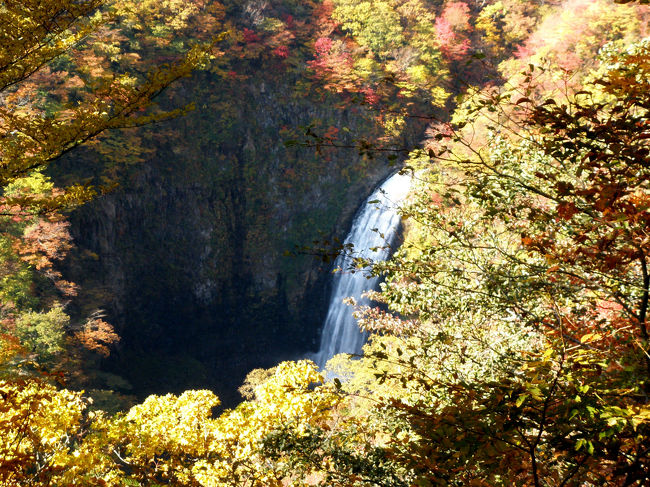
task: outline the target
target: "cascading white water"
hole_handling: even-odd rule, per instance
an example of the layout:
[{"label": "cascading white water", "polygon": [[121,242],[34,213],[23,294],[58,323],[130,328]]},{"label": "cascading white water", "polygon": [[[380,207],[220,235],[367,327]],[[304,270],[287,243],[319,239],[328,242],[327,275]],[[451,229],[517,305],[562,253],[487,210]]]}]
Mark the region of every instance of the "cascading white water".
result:
[{"label": "cascading white water", "polygon": [[[333,356],[340,353],[359,354],[367,337],[361,332],[353,315],[353,308],[342,301],[346,298],[353,297],[359,305],[368,304],[367,300],[361,297],[362,293],[377,288],[379,278],[368,279],[365,272],[349,272],[351,257],[341,253],[335,261],[335,269],[341,269],[333,276],[332,291],[328,311],[323,328],[319,350],[314,359],[321,368]],[[354,219],[351,230],[343,244],[353,244],[355,255],[377,261],[388,258],[400,224],[400,217],[396,207],[407,195],[411,182],[411,176],[397,173],[388,179],[368,197]]]}]

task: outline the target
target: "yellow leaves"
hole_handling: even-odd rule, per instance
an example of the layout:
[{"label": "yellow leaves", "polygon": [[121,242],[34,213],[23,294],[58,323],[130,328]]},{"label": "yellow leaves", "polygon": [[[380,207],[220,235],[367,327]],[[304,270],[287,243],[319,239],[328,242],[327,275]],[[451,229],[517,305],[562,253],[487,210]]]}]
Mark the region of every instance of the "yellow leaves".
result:
[{"label": "yellow leaves", "polygon": [[580,342],[584,344],[588,344],[591,343],[596,342],[602,339],[603,337],[601,334],[597,333],[587,333],[580,337]]},{"label": "yellow leaves", "polygon": [[278,467],[259,453],[264,439],[272,431],[290,425],[308,425],[323,421],[339,398],[327,387],[313,389],[314,382],[324,380],[312,362],[282,363],[277,372],[256,390],[258,400],[245,403],[217,418],[212,417],[213,408],[220,403],[210,390],[187,391],[180,395],[151,396],[125,413],[111,419],[101,412],[89,412],[81,393],[59,390],[51,385],[35,380],[0,382],[0,392],[4,400],[0,404],[0,485],[22,485],[27,474],[42,471],[51,483],[58,485],[99,484],[118,487],[133,482],[143,485],[157,484],[218,486],[251,484],[261,486],[282,485]]},{"label": "yellow leaves", "polygon": [[51,60],[91,32],[96,26],[92,21],[84,22],[105,0],[92,0],[81,2],[74,0],[60,0],[56,2],[48,1],[38,2],[34,1],[12,2],[3,2],[3,7],[0,11],[0,65],[0,91],[20,80],[26,79]]},{"label": "yellow leaves", "polygon": [[[198,458],[209,456],[209,445],[213,438],[212,409],[220,403],[218,399],[210,390],[186,391],[180,395],[150,396],[141,404],[132,408],[128,413],[120,415],[109,421],[101,412],[93,422],[93,431],[79,449],[82,457],[104,459],[102,478],[112,477],[114,481],[110,485],[124,485],[126,477],[148,485],[152,483],[168,483],[179,485],[191,482],[193,465]],[[121,465],[127,465],[135,471],[134,476],[121,472]],[[106,457],[106,451],[111,455]]]},{"label": "yellow leaves", "polygon": [[[49,398],[44,398],[39,402],[37,411],[32,412],[31,421],[33,430],[39,430],[42,444],[51,447],[56,447],[65,445],[73,433],[78,429],[82,411],[84,407],[79,393],[64,390],[53,392]],[[43,386],[39,385],[39,389]]]},{"label": "yellow leaves", "polygon": [[198,7],[196,3],[185,0],[117,0],[113,2],[112,6],[117,12],[123,16],[125,24],[132,28],[143,29],[150,27],[155,35],[163,36],[170,31],[177,31],[187,27],[189,19],[198,12]]},{"label": "yellow leaves", "polygon": [[650,424],[650,406],[646,405],[642,405],[636,409],[630,419],[631,422],[635,431],[642,425],[646,425]]},{"label": "yellow leaves", "polygon": [[40,471],[61,467],[67,452],[80,428],[80,423],[85,406],[80,394],[65,390],[59,391],[51,385],[38,380],[25,380],[21,381],[0,381],[0,394],[3,399],[0,405],[0,485],[27,485],[22,480],[36,476]]},{"label": "yellow leaves", "polygon": [[542,392],[538,386],[530,384],[526,384],[526,388],[530,396],[531,397],[536,401],[542,401],[544,398]]},{"label": "yellow leaves", "polygon": [[[299,432],[325,421],[333,407],[340,399],[330,386],[314,387],[324,379],[312,362],[282,363],[274,375],[256,388],[256,401],[247,402],[217,418],[212,418],[213,410],[220,402],[213,393],[205,390],[187,391],[180,395],[149,396],[143,403],[111,419],[101,412],[89,412],[81,393],[60,390],[39,381],[0,382],[0,392],[4,399],[0,407],[0,482],[10,479],[19,485],[27,473],[43,468],[51,482],[59,484],[76,483],[83,480],[92,486],[102,479],[103,485],[118,486],[132,481],[144,485],[158,483],[178,485],[239,486],[246,482],[260,486],[282,485],[280,467],[262,456],[260,450],[264,440],[270,433],[290,425]],[[15,462],[11,468],[3,466],[8,462]]]},{"label": "yellow leaves", "polygon": [[12,335],[6,334],[0,334],[0,369],[1,371],[3,366],[10,363],[19,355],[25,352],[24,346],[20,342],[18,338]]},{"label": "yellow leaves", "polygon": [[212,392],[204,390],[197,391],[187,391],[177,397],[171,394],[163,396],[151,396],[140,405],[133,407],[126,415],[123,420],[118,422],[122,427],[130,440],[129,453],[135,458],[153,455],[164,451],[173,453],[182,451],[187,453],[198,454],[205,450],[206,440],[210,437],[211,415],[212,408],[219,404],[219,400]]},{"label": "yellow leaves", "polygon": [[412,82],[416,85],[425,85],[430,79],[430,75],[426,66],[422,65],[413,65],[406,68],[406,73],[409,77]]},{"label": "yellow leaves", "polygon": [[315,383],[323,382],[323,378],[312,362],[306,361],[281,363],[277,368],[275,374],[255,389],[256,401],[246,402],[231,411],[227,411],[215,421],[214,439],[209,448],[211,452],[216,453],[217,460],[211,463],[204,461],[197,462],[193,469],[194,474],[205,487],[225,485],[242,485],[245,479],[257,479],[253,485],[267,486],[278,485],[277,475],[274,464],[260,455],[259,450],[265,437],[273,431],[291,425],[298,433],[305,432],[308,426],[322,421],[328,416],[331,409],[340,399],[328,386],[311,389]]},{"label": "yellow leaves", "polygon": [[[126,36],[116,21],[120,15],[144,15],[144,21],[152,19],[165,30],[174,30],[186,26],[190,17],[198,11],[197,3],[178,0],[113,1],[110,5],[113,11],[99,10],[108,0],[57,0],[31,1],[5,3],[0,13],[0,90],[4,102],[0,108],[0,184],[6,184],[29,173],[35,168],[45,165],[65,152],[91,139],[107,129],[141,125],[179,115],[181,110],[156,115],[144,113],[152,104],[151,99],[172,82],[208,62],[210,47],[197,47],[190,49],[181,61],[148,71],[146,61],[142,61],[138,53],[124,51]],[[67,194],[77,196],[76,203],[85,202],[94,195],[72,189]],[[114,72],[114,63],[119,63],[119,74]],[[54,61],[58,64],[50,70],[48,65]]]},{"label": "yellow leaves", "polygon": [[529,396],[529,394],[521,394],[517,399],[515,403],[516,407],[521,407],[522,405],[526,400]]},{"label": "yellow leaves", "polygon": [[400,16],[389,2],[374,0],[376,1],[351,2],[347,0],[337,0],[333,17],[342,23],[342,27],[353,34],[361,45],[369,48],[376,54],[382,56],[391,50],[400,46],[403,41],[402,27],[400,23]]},{"label": "yellow leaves", "polygon": [[15,181],[5,186],[4,196],[35,195],[34,194],[50,193],[54,188],[53,183],[39,171],[35,171],[30,174]]}]

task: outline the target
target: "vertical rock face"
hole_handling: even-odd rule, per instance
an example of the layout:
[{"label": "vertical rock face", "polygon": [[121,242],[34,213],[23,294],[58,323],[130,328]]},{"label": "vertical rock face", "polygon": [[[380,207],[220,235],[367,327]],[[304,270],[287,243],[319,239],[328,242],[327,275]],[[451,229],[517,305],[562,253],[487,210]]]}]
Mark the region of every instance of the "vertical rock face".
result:
[{"label": "vertical rock face", "polygon": [[[226,400],[250,368],[265,367],[315,348],[326,305],[328,267],[307,256],[284,255],[323,237],[344,237],[355,210],[374,185],[391,170],[382,162],[362,160],[355,151],[335,150],[319,154],[311,148],[287,147],[283,144],[298,128],[316,122],[322,127],[349,127],[353,133],[371,135],[374,129],[362,109],[338,109],[334,102],[300,92],[299,78],[280,79],[262,74],[243,83],[227,82],[204,73],[181,87],[186,99],[199,99],[196,110],[187,117],[148,128],[140,135],[147,149],[142,151],[143,162],[120,174],[121,187],[71,215],[78,249],[68,272],[82,287],[81,307],[104,307],[124,339],[106,368],[126,378],[138,393],[160,392],[198,386],[215,388]],[[83,153],[75,164],[96,156]]]}]

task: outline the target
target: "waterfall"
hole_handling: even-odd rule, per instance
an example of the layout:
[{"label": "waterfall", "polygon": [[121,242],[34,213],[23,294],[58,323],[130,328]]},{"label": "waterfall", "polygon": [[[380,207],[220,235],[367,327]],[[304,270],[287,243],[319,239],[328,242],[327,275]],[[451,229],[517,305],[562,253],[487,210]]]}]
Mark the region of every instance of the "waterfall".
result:
[{"label": "waterfall", "polygon": [[[346,298],[353,297],[359,305],[368,304],[368,300],[360,296],[364,292],[377,289],[380,279],[376,277],[367,279],[367,272],[359,271],[353,273],[348,270],[351,263],[351,257],[344,253],[338,256],[334,264],[335,269],[340,269],[333,277],[332,290],[327,315],[324,323],[319,350],[313,360],[321,367],[333,356],[340,353],[359,354],[367,337],[361,332],[353,315],[353,308],[342,301]],[[386,260],[390,255],[390,246],[394,243],[401,221],[396,206],[406,197],[411,181],[411,176],[395,174],[386,181],[368,197],[354,218],[351,230],[343,244],[353,244],[355,255],[377,261]]]}]

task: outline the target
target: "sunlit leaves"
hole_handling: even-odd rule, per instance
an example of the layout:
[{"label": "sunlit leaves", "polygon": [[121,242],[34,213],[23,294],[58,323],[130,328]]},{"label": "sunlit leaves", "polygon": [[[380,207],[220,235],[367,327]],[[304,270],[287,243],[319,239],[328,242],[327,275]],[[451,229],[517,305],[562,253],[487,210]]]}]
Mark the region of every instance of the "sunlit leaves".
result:
[{"label": "sunlit leaves", "polygon": [[284,363],[279,365],[272,376],[255,389],[255,400],[243,403],[232,411],[227,411],[216,420],[216,438],[211,448],[218,453],[218,459],[212,462],[200,461],[195,468],[199,479],[205,486],[227,485],[276,486],[283,485],[284,471],[283,457],[275,463],[266,461],[260,450],[263,441],[271,432],[289,427],[299,436],[307,435],[311,426],[318,424],[328,417],[332,408],[340,401],[338,395],[329,388],[310,389],[317,383],[323,381],[323,377],[317,372],[313,363],[305,361],[294,363]]},{"label": "sunlit leaves", "polygon": [[22,314],[16,319],[15,326],[15,332],[17,337],[34,352],[46,357],[63,351],[65,331],[69,323],[69,318],[63,311],[61,306],[56,306],[45,313],[33,312],[29,312]]},{"label": "sunlit leaves", "polygon": [[[558,100],[550,98],[535,103],[534,66],[525,72],[531,91],[488,89],[474,97],[453,123],[433,128],[429,154],[436,163],[428,165],[418,151],[411,166],[421,168],[420,185],[403,211],[410,221],[404,245],[390,262],[375,264],[375,273],[387,276],[382,293],[374,296],[392,311],[360,310],[361,325],[388,336],[374,337],[361,361],[348,362],[339,358],[331,364],[341,375],[343,390],[360,397],[350,402],[354,417],[363,419],[379,438],[384,427],[397,436],[386,446],[417,481],[433,485],[558,485],[576,483],[609,484],[647,480],[649,431],[644,397],[648,386],[647,335],[648,293],[647,184],[647,45],[641,42],[622,50],[611,47],[605,51],[601,69],[585,77],[589,87]],[[410,439],[400,440],[396,430]]]},{"label": "sunlit leaves", "polygon": [[80,424],[85,406],[80,394],[67,391],[57,391],[55,387],[41,381],[25,380],[10,381],[0,381],[0,393],[3,399],[0,406],[0,481],[6,485],[48,485],[53,477],[57,478],[80,429]]},{"label": "sunlit leaves", "polygon": [[441,106],[449,94],[441,86],[447,75],[436,37],[434,25],[435,15],[430,6],[421,1],[405,2],[372,1],[362,2],[352,2],[345,0],[336,0],[333,4],[332,16],[348,36],[341,38],[334,29],[315,42],[316,59],[311,64],[317,75],[325,80],[329,89],[339,92],[359,93],[361,103],[380,109],[383,105],[391,109],[379,116],[378,121],[386,126],[390,137],[402,132],[401,112],[416,95],[436,106]]},{"label": "sunlit leaves", "polygon": [[46,2],[28,0],[5,2],[0,10],[0,91],[3,91],[30,76],[52,60],[68,50],[96,28],[102,21],[102,15],[94,15],[101,6],[105,4],[105,0],[97,0]]},{"label": "sunlit leaves", "polygon": [[341,22],[342,28],[351,32],[362,46],[367,47],[380,57],[384,57],[391,51],[399,47],[404,41],[399,15],[389,1],[365,1],[361,2],[338,0],[334,12],[334,18]]},{"label": "sunlit leaves", "polygon": [[[42,101],[40,95],[35,97],[30,83],[39,76],[39,70],[64,54],[68,55],[90,34],[106,27],[111,18],[97,10],[105,2],[19,2],[12,2],[0,12],[5,17],[0,33],[7,38],[0,56],[0,91],[8,95],[0,107],[0,156],[2,163],[0,182],[6,184],[42,166],[107,129],[143,125],[178,113],[158,114],[142,112],[150,106],[154,97],[174,80],[186,75],[206,60],[205,50],[198,47],[190,50],[184,58],[173,64],[151,69],[145,77],[133,71],[128,74],[106,72],[99,59],[96,73],[87,73],[85,81],[75,78],[85,89],[83,99],[71,104],[62,96],[64,103],[45,116],[35,105],[34,101],[26,104],[24,99]],[[93,62],[87,59],[86,66],[92,66]],[[21,34],[20,28],[29,31]]]}]

